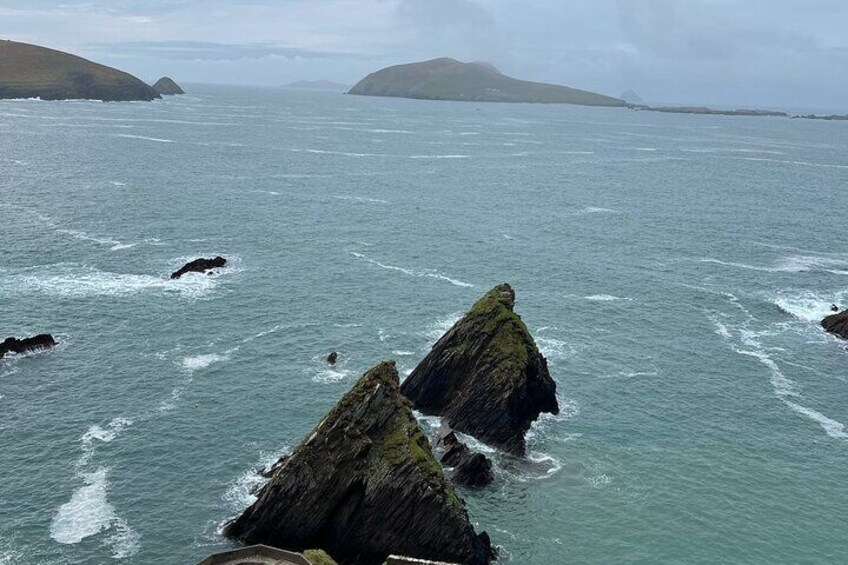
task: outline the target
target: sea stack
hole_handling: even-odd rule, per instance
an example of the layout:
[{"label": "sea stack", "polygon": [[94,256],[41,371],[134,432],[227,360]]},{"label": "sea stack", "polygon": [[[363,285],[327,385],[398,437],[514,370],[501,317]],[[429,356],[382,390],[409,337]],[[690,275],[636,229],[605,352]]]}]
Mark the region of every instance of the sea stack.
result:
[{"label": "sea stack", "polygon": [[559,409],[556,397],[556,385],[549,374],[547,364],[522,320],[514,311],[515,293],[509,284],[501,284],[487,293],[440,339],[402,385],[401,392],[413,402],[415,408],[426,414],[443,416],[450,427],[517,456],[525,455],[525,433],[542,412],[557,414]]},{"label": "sea stack", "polygon": [[258,500],[225,528],[225,534],[249,544],[260,543],[292,550],[301,550],[317,547],[324,549],[341,565],[380,565],[391,554],[471,565],[483,565],[491,562],[493,555],[487,534],[475,534],[464,504],[445,477],[412,413],[411,405],[400,393],[395,362],[383,362],[367,372],[281,465],[258,495]]},{"label": "sea stack", "polygon": [[189,272],[196,272],[203,273],[212,269],[224,267],[226,264],[226,259],[217,255],[215,258],[211,259],[199,258],[185,264],[178,270],[171,274],[170,279],[178,279],[183,275]]},{"label": "sea stack", "polygon": [[185,94],[184,90],[174,81],[168,77],[161,77],[151,88],[159,94],[164,96],[169,95],[181,95]]},{"label": "sea stack", "polygon": [[822,320],[821,325],[827,332],[832,333],[844,339],[848,339],[848,310],[844,310],[844,311],[833,314],[826,317]]},{"label": "sea stack", "polygon": [[454,469],[450,480],[455,484],[475,487],[488,485],[495,481],[491,461],[483,454],[474,452],[459,440],[455,433],[443,423],[436,440],[436,447],[444,450],[440,460],[445,465]]},{"label": "sea stack", "polygon": [[0,360],[8,353],[22,354],[50,348],[56,345],[55,339],[49,334],[42,334],[32,337],[20,339],[9,337],[0,343]]}]

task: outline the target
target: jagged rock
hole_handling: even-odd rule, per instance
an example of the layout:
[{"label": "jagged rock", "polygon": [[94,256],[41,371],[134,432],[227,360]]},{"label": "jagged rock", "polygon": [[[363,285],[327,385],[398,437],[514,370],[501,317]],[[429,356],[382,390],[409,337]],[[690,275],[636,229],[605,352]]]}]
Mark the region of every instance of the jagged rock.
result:
[{"label": "jagged rock", "polygon": [[525,454],[525,433],[542,412],[557,414],[559,409],[556,397],[556,385],[549,375],[546,361],[520,317],[513,311],[515,298],[514,290],[506,283],[494,288],[481,298],[464,317],[439,339],[425,358],[415,369],[401,387],[402,393],[413,402],[415,408],[426,414],[439,415],[453,428],[517,456]]},{"label": "jagged rock", "polygon": [[475,534],[464,504],[445,477],[413,415],[410,403],[400,394],[395,362],[383,362],[366,373],[274,473],[252,506],[224,528],[227,536],[249,543],[259,543],[296,550],[321,547],[342,565],[378,565],[391,553],[408,555],[413,557],[477,565],[489,564],[494,556],[487,534]]},{"label": "jagged rock", "polygon": [[443,423],[436,438],[436,446],[445,450],[440,460],[443,465],[454,468],[451,477],[452,482],[466,486],[486,486],[495,481],[491,461],[483,454],[474,452],[458,439],[454,432]]},{"label": "jagged rock", "polygon": [[289,456],[283,456],[271,465],[267,467],[263,467],[257,470],[257,473],[261,476],[267,479],[270,479],[279,467],[283,465],[288,457]]},{"label": "jagged rock", "polygon": [[462,460],[455,468],[451,479],[454,483],[472,487],[485,486],[491,484],[494,480],[494,476],[491,462],[483,453],[471,453],[470,456]]},{"label": "jagged rock", "polygon": [[833,314],[826,317],[822,320],[821,325],[826,331],[834,334],[844,339],[848,339],[848,310],[844,310],[844,311]]},{"label": "jagged rock", "polygon": [[13,353],[20,354],[49,348],[56,345],[55,339],[49,334],[42,334],[31,337],[20,339],[13,337],[6,338],[0,345],[0,358],[2,358],[8,353]]},{"label": "jagged rock", "polygon": [[334,366],[337,361],[338,356],[337,352],[333,351],[328,355],[327,359],[327,363]]},{"label": "jagged rock", "polygon": [[168,77],[162,77],[157,82],[152,85],[154,91],[161,95],[180,95],[185,94],[184,90],[174,81]]},{"label": "jagged rock", "polygon": [[171,279],[177,279],[189,272],[197,272],[202,273],[211,269],[223,267],[226,265],[226,260],[222,257],[218,256],[212,259],[199,258],[188,263],[187,263],[177,271],[171,274]]}]

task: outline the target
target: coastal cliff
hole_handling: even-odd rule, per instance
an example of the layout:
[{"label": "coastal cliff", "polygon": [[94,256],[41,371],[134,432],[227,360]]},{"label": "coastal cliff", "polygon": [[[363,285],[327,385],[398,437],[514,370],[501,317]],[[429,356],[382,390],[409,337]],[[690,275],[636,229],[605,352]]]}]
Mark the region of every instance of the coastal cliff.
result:
[{"label": "coastal cliff", "polygon": [[358,82],[348,93],[358,95],[398,97],[420,99],[489,102],[513,102],[570,104],[594,106],[628,106],[623,100],[591,92],[558,85],[520,80],[504,75],[491,65],[477,62],[465,63],[449,58],[441,58],[432,60],[388,67],[373,73]]},{"label": "coastal cliff", "polygon": [[29,44],[0,40],[0,99],[21,98],[39,98],[47,100],[85,99],[107,101],[150,101],[162,97],[149,86],[130,74],[67,53]]},{"label": "coastal cliff", "polygon": [[400,393],[395,362],[383,362],[366,372],[305,440],[275,468],[271,479],[261,491],[256,502],[226,527],[226,534],[247,543],[261,543],[294,550],[321,547],[342,565],[375,565],[383,563],[390,553],[425,559],[480,565],[488,564],[493,557],[488,535],[475,533],[464,504],[445,477],[412,413],[410,404]]},{"label": "coastal cliff", "polygon": [[517,456],[525,454],[525,433],[541,413],[559,413],[555,383],[549,374],[547,364],[522,320],[514,311],[515,293],[508,284],[501,284],[487,293],[440,339],[402,385],[401,392],[423,413],[443,416],[450,427]]}]

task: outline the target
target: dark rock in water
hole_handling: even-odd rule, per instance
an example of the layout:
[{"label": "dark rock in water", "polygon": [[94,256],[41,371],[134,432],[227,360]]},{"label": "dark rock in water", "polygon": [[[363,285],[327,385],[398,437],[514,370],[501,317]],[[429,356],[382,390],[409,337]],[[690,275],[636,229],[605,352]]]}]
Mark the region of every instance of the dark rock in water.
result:
[{"label": "dark rock in water", "polygon": [[202,273],[211,269],[223,267],[226,265],[226,259],[219,256],[212,259],[199,258],[188,263],[172,274],[170,278],[173,279],[177,279],[189,272],[198,272]]},{"label": "dark rock in water", "polygon": [[333,351],[328,355],[327,359],[327,363],[334,366],[337,361],[338,356],[337,352]]},{"label": "dark rock in water", "polygon": [[161,95],[181,95],[185,93],[179,85],[169,77],[162,77],[157,82],[152,85],[154,91]]},{"label": "dark rock in water", "polygon": [[469,486],[485,486],[491,484],[494,480],[491,461],[482,453],[472,453],[469,457],[463,460],[457,465],[451,478],[454,483]]},{"label": "dark rock in water", "polygon": [[7,337],[0,345],[0,358],[2,358],[8,353],[24,354],[25,353],[49,348],[55,346],[56,342],[51,334],[41,334],[30,338],[18,339],[14,337]]},{"label": "dark rock in water", "polygon": [[822,320],[821,325],[827,332],[835,334],[844,339],[848,339],[848,310],[847,310],[830,315],[826,317]]},{"label": "dark rock in water", "polygon": [[436,441],[436,446],[445,450],[440,460],[446,466],[454,468],[451,478],[452,482],[466,486],[486,486],[495,481],[491,461],[483,454],[474,452],[458,439],[454,432],[443,424],[439,431]]},{"label": "dark rock in water", "polygon": [[509,284],[502,284],[491,290],[476,303],[469,312],[442,337],[402,385],[401,392],[414,403],[415,408],[426,414],[441,415],[450,427],[518,456],[525,454],[525,433],[542,412],[557,414],[559,409],[556,397],[556,384],[549,375],[547,364],[522,320],[513,310],[515,295]]},{"label": "dark rock in water", "polygon": [[832,303],[830,310],[833,312],[839,312],[839,308],[837,305],[833,304]]},{"label": "dark rock in water", "polygon": [[250,544],[259,543],[296,550],[321,547],[342,565],[379,565],[392,553],[419,558],[475,565],[489,564],[494,556],[488,536],[475,534],[464,504],[445,477],[413,415],[410,403],[400,394],[396,367],[393,362],[383,362],[367,372],[273,474],[253,505],[225,527],[226,535]]}]

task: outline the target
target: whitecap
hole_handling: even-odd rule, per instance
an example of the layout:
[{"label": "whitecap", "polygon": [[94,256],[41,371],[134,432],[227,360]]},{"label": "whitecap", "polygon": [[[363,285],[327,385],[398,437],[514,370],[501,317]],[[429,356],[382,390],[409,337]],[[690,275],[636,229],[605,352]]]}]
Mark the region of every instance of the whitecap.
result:
[{"label": "whitecap", "polygon": [[415,352],[403,350],[393,350],[391,355],[400,356],[410,356],[415,355]]},{"label": "whitecap", "polygon": [[393,265],[385,264],[367,257],[363,254],[356,252],[348,252],[354,257],[365,260],[374,265],[387,270],[397,271],[409,276],[416,277],[423,277],[432,278],[445,281],[457,286],[465,288],[475,288],[473,284],[449,277],[434,270],[417,271],[410,269]]},{"label": "whitecap", "polygon": [[410,155],[409,158],[414,159],[467,159],[471,157],[463,154],[447,154],[445,155]]},{"label": "whitecap", "polygon": [[592,206],[588,206],[574,212],[575,215],[598,214],[602,214],[619,213],[617,210],[601,207]]},{"label": "whitecap", "polygon": [[114,137],[143,140],[162,143],[174,143],[174,140],[159,138],[150,137],[137,135],[125,134],[113,134]]},{"label": "whitecap", "polygon": [[363,202],[374,203],[386,204],[390,203],[387,200],[372,198],[358,196],[336,195],[332,195],[333,198],[343,200]]},{"label": "whitecap", "polygon": [[599,301],[603,302],[614,301],[632,301],[632,298],[625,298],[607,294],[600,294],[596,295],[592,295],[586,296],[583,298],[588,301]]},{"label": "whitecap", "polygon": [[711,258],[701,258],[698,262],[763,272],[778,273],[782,272],[789,273],[810,272],[817,271],[840,275],[848,275],[848,270],[840,269],[836,267],[848,267],[848,263],[845,259],[803,255],[794,255],[781,258],[771,266],[752,265],[738,262],[727,261]]},{"label": "whitecap", "polygon": [[119,243],[114,245],[109,249],[112,251],[116,251],[128,249],[129,249],[134,247],[138,245],[135,243],[129,244],[125,244]]},{"label": "whitecap", "polygon": [[229,356],[226,354],[202,354],[183,358],[181,364],[183,368],[191,372],[206,368],[215,363],[229,360]]},{"label": "whitecap", "polygon": [[837,296],[833,296],[829,299],[816,294],[807,292],[796,296],[785,296],[775,299],[774,302],[781,310],[803,321],[817,323],[827,316],[833,313],[830,308],[831,303],[840,303],[844,297],[841,293]]}]

